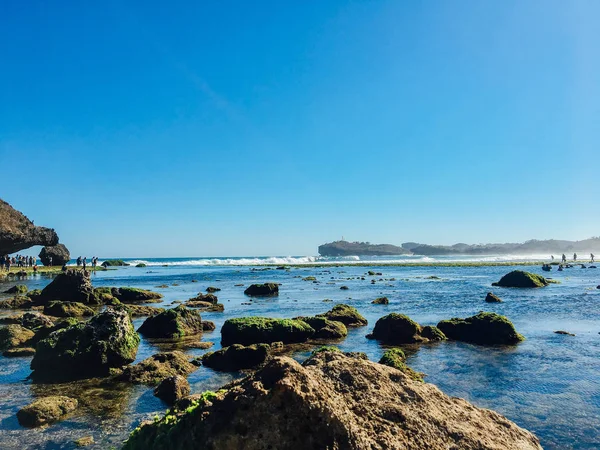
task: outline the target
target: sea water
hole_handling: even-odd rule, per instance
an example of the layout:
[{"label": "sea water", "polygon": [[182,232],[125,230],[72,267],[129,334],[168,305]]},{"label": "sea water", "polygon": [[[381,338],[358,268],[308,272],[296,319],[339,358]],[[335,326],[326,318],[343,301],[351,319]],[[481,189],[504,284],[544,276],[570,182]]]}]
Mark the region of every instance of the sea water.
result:
[{"label": "sea water", "polygon": [[[222,288],[217,294],[225,312],[202,313],[203,319],[216,322],[217,330],[203,335],[202,340],[214,342],[211,352],[220,348],[220,327],[227,318],[245,316],[293,317],[325,312],[337,303],[345,303],[357,308],[369,321],[369,326],[349,330],[348,337],[337,345],[344,351],[361,351],[377,362],[386,348],[377,342],[365,338],[379,318],[391,312],[406,314],[423,325],[435,325],[441,319],[470,316],[484,310],[506,315],[527,339],[519,345],[508,347],[486,347],[456,342],[448,342],[406,347],[408,363],[413,369],[426,374],[425,380],[436,385],[448,395],[464,398],[478,406],[495,410],[538,436],[546,449],[600,449],[600,289],[600,269],[583,269],[578,266],[562,271],[542,272],[541,267],[531,266],[516,267],[364,266],[357,264],[406,262],[498,261],[518,258],[489,256],[458,258],[454,257],[334,258],[294,257],[286,258],[171,258],[128,260],[131,264],[146,263],[145,269],[130,266],[92,274],[94,286],[129,286],[154,290],[164,294],[163,302],[154,306],[173,307],[175,301],[184,301],[211,286]],[[153,396],[152,389],[144,386],[122,386],[102,390],[83,384],[36,385],[28,381],[30,358],[6,358],[0,356],[0,449],[74,449],[73,439],[92,435],[96,443],[89,448],[119,448],[130,432],[142,421],[164,413],[166,406]],[[79,410],[65,420],[44,429],[27,430],[19,426],[15,416],[17,411],[38,396],[58,394],[81,396]],[[523,269],[551,277],[562,282],[538,289],[492,288],[490,284],[512,269]],[[218,372],[201,367],[188,377],[194,393],[216,388],[244,374]],[[242,292],[250,283],[280,282],[280,296],[249,300]],[[136,362],[167,348],[142,338]],[[51,282],[50,278],[35,276],[25,282],[30,289],[40,288]],[[487,291],[492,291],[503,299],[503,303],[484,303]],[[373,305],[370,301],[381,296],[389,297],[390,305]],[[310,349],[302,348],[292,356],[301,361],[309,355]],[[304,264],[285,270],[262,265]],[[189,356],[201,356],[206,350],[188,350]],[[555,330],[565,330],[577,336],[556,335]],[[309,276],[317,277],[317,283],[302,280]],[[14,284],[0,283],[0,292]],[[136,329],[145,320],[134,319]],[[369,270],[383,274],[367,276]]]}]

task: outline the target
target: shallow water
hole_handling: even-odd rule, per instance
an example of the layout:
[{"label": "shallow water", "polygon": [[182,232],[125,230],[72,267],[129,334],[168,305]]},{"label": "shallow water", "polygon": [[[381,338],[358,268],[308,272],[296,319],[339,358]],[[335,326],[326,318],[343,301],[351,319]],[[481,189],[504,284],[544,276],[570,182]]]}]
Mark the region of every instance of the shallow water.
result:
[{"label": "shallow water", "polygon": [[[321,313],[341,302],[355,306],[369,321],[369,326],[349,330],[349,336],[338,345],[343,351],[365,351],[371,360],[378,360],[385,349],[376,342],[365,338],[378,318],[390,312],[404,313],[423,325],[436,324],[440,319],[470,316],[484,309],[506,315],[527,339],[517,346],[493,348],[450,342],[408,348],[408,364],[416,370],[427,374],[426,381],[434,383],[447,394],[464,398],[478,406],[494,409],[537,435],[546,449],[600,449],[600,289],[600,270],[574,268],[549,274],[531,266],[523,269],[554,277],[562,283],[539,289],[513,289],[491,288],[491,283],[513,268],[501,267],[373,267],[383,276],[367,277],[368,267],[303,267],[286,270],[256,270],[248,266],[186,265],[158,266],[143,268],[127,267],[93,274],[94,286],[132,286],[155,290],[164,294],[163,306],[192,297],[210,285],[222,288],[216,295],[225,306],[225,313],[204,313],[203,318],[217,323],[217,331],[204,334],[202,340],[215,342],[213,350],[220,348],[220,327],[227,318],[249,315],[288,317]],[[103,390],[91,387],[92,383],[74,383],[54,386],[34,385],[28,381],[30,358],[6,358],[0,357],[0,449],[74,449],[73,439],[93,435],[96,444],[87,448],[118,448],[131,430],[143,420],[164,412],[165,406],[152,395],[152,389],[141,386],[121,386]],[[20,427],[15,416],[16,411],[37,396],[57,392],[78,397],[82,407],[66,420],[44,429],[27,430]],[[222,374],[202,367],[188,377],[194,392],[215,389],[241,374]],[[253,300],[249,306],[243,287],[234,285],[270,281],[281,282],[279,297]],[[158,351],[158,345],[143,339],[136,358],[138,362]],[[502,298],[505,303],[487,304],[482,300],[490,289]],[[30,289],[44,286],[50,279],[38,276],[26,281]],[[369,302],[383,294],[390,299],[390,305],[373,305]],[[575,333],[576,337],[553,334],[556,329]],[[309,355],[304,349],[293,356],[300,360]],[[318,283],[301,280],[309,275],[316,276]],[[205,350],[191,349],[189,355],[201,355]],[[15,283],[0,283],[1,292]],[[349,286],[349,291],[339,290],[342,285]],[[137,328],[145,319],[136,319]],[[165,283],[169,288],[156,288]]]}]

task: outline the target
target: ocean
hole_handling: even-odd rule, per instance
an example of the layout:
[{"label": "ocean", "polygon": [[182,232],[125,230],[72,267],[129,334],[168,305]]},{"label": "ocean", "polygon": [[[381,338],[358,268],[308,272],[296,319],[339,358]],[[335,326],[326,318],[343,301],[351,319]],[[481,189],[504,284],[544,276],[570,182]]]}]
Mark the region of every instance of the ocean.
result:
[{"label": "ocean", "polygon": [[[449,342],[405,347],[410,367],[426,374],[425,381],[436,385],[447,394],[464,398],[477,406],[492,409],[536,434],[546,449],[600,449],[600,289],[600,269],[583,269],[578,266],[561,271],[542,272],[541,267],[517,264],[549,259],[549,254],[532,256],[438,257],[362,257],[327,258],[311,257],[168,258],[126,259],[132,265],[92,274],[93,286],[133,286],[164,293],[163,303],[153,306],[170,307],[177,301],[184,301],[211,286],[222,288],[217,294],[225,312],[202,313],[203,319],[216,322],[217,330],[203,334],[202,340],[214,342],[211,351],[220,348],[220,327],[227,318],[246,316],[293,317],[327,312],[335,303],[345,303],[357,308],[369,321],[369,326],[349,330],[348,337],[337,345],[342,351],[361,351],[377,362],[386,348],[377,342],[365,338],[380,317],[392,312],[405,314],[423,325],[434,325],[442,319],[470,316],[484,310],[506,315],[527,339],[519,345],[508,347],[486,347],[456,342]],[[96,443],[88,448],[119,448],[122,442],[140,422],[164,413],[166,407],[145,386],[119,386],[102,390],[79,383],[64,385],[35,385],[28,380],[30,358],[5,358],[0,356],[0,447],[4,449],[71,449],[73,440],[91,435]],[[37,396],[58,392],[80,396],[82,406],[74,415],[45,429],[26,430],[19,426],[14,414]],[[518,268],[553,278],[561,283],[537,289],[492,288],[490,284],[509,271]],[[237,373],[218,373],[203,366],[188,377],[194,393],[217,388],[243,374]],[[250,283],[280,282],[280,296],[249,301],[243,292]],[[142,338],[136,362],[171,347]],[[436,263],[512,262],[514,267],[436,265]],[[30,289],[44,287],[52,279],[38,275],[25,281]],[[502,298],[504,303],[487,304],[483,301],[489,290]],[[300,361],[310,354],[311,348],[301,348],[292,356]],[[389,297],[390,305],[373,305],[370,301],[381,296]],[[202,355],[206,350],[190,349],[190,356]],[[554,334],[558,330],[566,330],[576,336]],[[1,292],[13,284],[5,282],[0,284]],[[383,274],[369,277],[369,269]],[[316,276],[317,282],[303,280],[309,276]],[[136,329],[145,320],[134,319]],[[406,262],[425,265],[397,266]],[[283,270],[276,267],[295,265]],[[147,267],[134,267],[143,262]]]}]

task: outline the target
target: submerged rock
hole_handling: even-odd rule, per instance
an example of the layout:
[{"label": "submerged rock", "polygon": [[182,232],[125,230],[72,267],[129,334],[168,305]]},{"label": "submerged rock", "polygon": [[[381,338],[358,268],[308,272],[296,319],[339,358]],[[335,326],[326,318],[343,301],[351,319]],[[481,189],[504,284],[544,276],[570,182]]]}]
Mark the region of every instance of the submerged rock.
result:
[{"label": "submerged rock", "polygon": [[243,293],[249,296],[273,296],[279,294],[279,287],[277,283],[265,283],[263,284],[253,284],[246,289]]},{"label": "submerged rock", "polygon": [[506,287],[529,288],[546,287],[550,282],[545,278],[543,276],[519,270],[515,270],[505,275],[497,282],[492,284],[492,286]]},{"label": "submerged rock", "polygon": [[197,311],[186,308],[184,305],[180,305],[175,308],[166,310],[156,315],[147,318],[138,330],[144,337],[176,339],[186,336],[201,334],[203,330],[202,320],[200,315]]},{"label": "submerged rock", "polygon": [[49,336],[37,343],[35,355],[31,363],[32,377],[40,379],[69,379],[108,375],[110,368],[120,367],[134,361],[140,340],[132,325],[129,315],[124,308],[113,309],[111,308],[91,318],[88,322],[72,325],[64,329],[52,332]]},{"label": "submerged rock", "polygon": [[267,344],[254,344],[249,346],[245,346],[238,344],[234,344],[230,346],[214,352],[210,352],[203,355],[202,360],[204,366],[220,371],[235,371],[243,369],[252,369],[262,364],[268,359],[271,350],[271,346]]},{"label": "submerged rock", "polygon": [[[67,264],[71,259],[69,251],[64,244],[58,244],[54,246],[47,246],[43,247],[39,255],[40,260],[44,266],[63,266]],[[50,258],[52,263],[50,265]]]},{"label": "submerged rock", "polygon": [[78,406],[78,400],[64,396],[49,396],[37,400],[17,412],[17,419],[22,426],[32,428],[50,424],[58,421],[67,414],[75,410]]},{"label": "submerged rock", "polygon": [[170,352],[161,352],[150,357],[133,366],[127,366],[117,378],[118,380],[125,381],[136,384],[143,384],[153,386],[157,385],[163,379],[169,377],[179,375],[186,377],[198,368],[198,367],[190,362],[185,354],[179,351],[174,351]]},{"label": "submerged rock", "polygon": [[93,309],[87,306],[82,303],[76,302],[53,301],[44,306],[44,314],[56,317],[87,317],[92,316],[96,313]]},{"label": "submerged rock", "polygon": [[553,332],[556,334],[572,336],[576,336],[575,334],[562,330],[558,330]]},{"label": "submerged rock", "polygon": [[492,303],[498,303],[502,302],[502,300],[491,292],[488,292],[485,299],[485,302]]},{"label": "submerged rock", "polygon": [[317,317],[324,317],[332,321],[340,322],[349,327],[367,326],[368,322],[355,308],[345,304],[337,304],[329,311],[325,313],[317,315]]},{"label": "submerged rock", "polygon": [[259,317],[244,317],[240,318],[228,319],[221,328],[221,342],[223,346],[227,346],[235,344],[249,345],[259,343],[271,343],[280,341],[284,343],[298,343],[307,341],[310,337],[314,335],[315,330],[306,323],[300,320],[286,319],[278,319]]},{"label": "submerged rock", "polygon": [[515,344],[526,339],[516,331],[513,324],[504,316],[495,313],[485,312],[481,312],[476,315],[465,319],[455,318],[448,320],[444,320],[438,323],[438,328],[450,339],[478,344],[485,345],[503,345]]},{"label": "submerged rock", "polygon": [[190,395],[190,385],[186,378],[180,375],[176,375],[163,379],[154,390],[154,395],[169,405],[172,405],[179,400]]},{"label": "submerged rock", "polygon": [[492,411],[475,407],[464,400],[447,396],[431,384],[415,381],[396,369],[336,352],[320,352],[301,365],[289,357],[274,358],[253,375],[229,384],[226,390],[215,393],[206,393],[183,412],[172,411],[161,420],[145,424],[133,432],[123,450],[150,450],[193,449],[197,448],[262,450],[267,448],[295,450],[314,449],[346,449],[350,450],[381,449],[442,450],[450,449],[473,450],[540,450],[539,441],[534,435]]}]

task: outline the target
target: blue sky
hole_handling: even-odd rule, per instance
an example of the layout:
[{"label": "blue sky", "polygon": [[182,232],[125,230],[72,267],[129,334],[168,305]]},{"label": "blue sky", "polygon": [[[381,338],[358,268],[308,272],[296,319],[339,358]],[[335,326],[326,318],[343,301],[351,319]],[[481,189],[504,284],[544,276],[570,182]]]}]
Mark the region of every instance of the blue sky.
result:
[{"label": "blue sky", "polygon": [[340,238],[395,243],[414,241],[433,243],[522,241],[531,238],[579,239],[597,235],[600,152],[600,3],[593,1],[437,1],[321,1],[121,2],[110,0],[98,3],[83,2],[5,1],[0,7],[0,196],[41,225],[53,226],[74,255],[128,256],[315,255],[318,244]]}]

